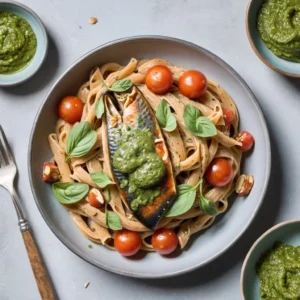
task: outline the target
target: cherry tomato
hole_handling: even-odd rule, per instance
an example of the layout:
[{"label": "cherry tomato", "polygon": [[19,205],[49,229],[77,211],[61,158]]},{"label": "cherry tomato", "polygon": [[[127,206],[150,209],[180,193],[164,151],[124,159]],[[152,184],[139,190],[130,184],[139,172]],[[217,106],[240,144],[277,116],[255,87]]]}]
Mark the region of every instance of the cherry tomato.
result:
[{"label": "cherry tomato", "polygon": [[231,181],[233,176],[233,172],[231,164],[229,163],[227,159],[221,158],[214,158],[208,167],[205,173],[205,178],[210,185],[216,187],[221,187],[227,184]]},{"label": "cherry tomato", "polygon": [[252,148],[252,147],[254,143],[254,138],[250,133],[246,131],[242,131],[236,138],[236,140],[242,143],[242,146],[238,147],[239,150],[243,152],[247,151]]},{"label": "cherry tomato", "polygon": [[235,114],[234,114],[233,110],[227,108],[223,108],[223,116],[225,123],[226,127],[227,126],[231,125],[235,118]]},{"label": "cherry tomato", "polygon": [[163,255],[165,255],[169,254],[175,250],[177,248],[178,244],[178,238],[177,236],[172,229],[165,228],[161,228],[161,229],[156,230],[152,236],[151,242],[154,249],[159,253]]},{"label": "cherry tomato", "polygon": [[88,196],[88,198],[90,205],[96,208],[101,208],[104,204],[104,199],[101,193],[98,189],[94,188],[93,188],[89,191]]},{"label": "cherry tomato", "polygon": [[77,97],[73,96],[66,96],[60,101],[58,109],[58,113],[61,119],[62,119],[67,122],[72,124],[76,122],[80,121],[83,110],[83,104],[81,100]]},{"label": "cherry tomato", "polygon": [[124,256],[131,256],[137,253],[139,250],[141,246],[141,238],[139,233],[125,229],[118,231],[117,232],[114,239],[114,245],[117,251]]},{"label": "cherry tomato", "polygon": [[179,80],[178,86],[181,93],[185,96],[192,99],[198,98],[204,94],[207,88],[207,80],[204,74],[198,71],[194,70],[189,70],[182,74],[182,75]]},{"label": "cherry tomato", "polygon": [[157,65],[152,67],[148,70],[146,74],[145,81],[147,88],[152,92],[156,94],[163,94],[167,92],[171,89],[173,82],[173,76],[169,68],[163,65]]}]

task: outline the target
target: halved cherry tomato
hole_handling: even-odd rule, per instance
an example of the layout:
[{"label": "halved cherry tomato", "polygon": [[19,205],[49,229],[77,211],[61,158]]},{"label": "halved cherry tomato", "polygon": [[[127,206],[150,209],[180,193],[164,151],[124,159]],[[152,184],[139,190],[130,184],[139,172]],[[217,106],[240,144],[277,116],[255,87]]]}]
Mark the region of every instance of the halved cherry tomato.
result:
[{"label": "halved cherry tomato", "polygon": [[139,250],[141,246],[141,238],[139,233],[125,229],[118,231],[115,235],[114,241],[114,245],[117,251],[124,256],[131,256],[137,253]]},{"label": "halved cherry tomato", "polygon": [[233,111],[233,110],[227,108],[223,108],[223,116],[225,123],[226,126],[232,125],[231,124],[234,120],[235,119],[235,115]]},{"label": "halved cherry tomato", "polygon": [[147,88],[152,92],[156,94],[164,94],[170,90],[172,86],[173,82],[173,76],[169,68],[163,65],[157,65],[152,67],[148,70],[146,74],[145,81]]},{"label": "halved cherry tomato", "polygon": [[58,113],[61,119],[62,119],[67,122],[72,124],[76,122],[80,121],[82,115],[83,109],[83,104],[81,100],[77,97],[73,96],[66,96],[60,101],[58,109]]},{"label": "halved cherry tomato", "polygon": [[172,229],[165,228],[161,228],[161,229],[156,230],[152,236],[151,242],[154,249],[159,253],[163,255],[165,255],[169,254],[175,250],[177,248],[178,244],[178,238],[177,236]]},{"label": "halved cherry tomato", "polygon": [[94,188],[93,188],[89,191],[88,196],[88,198],[90,205],[96,208],[101,208],[104,204],[104,199],[101,193],[98,189]]},{"label": "halved cherry tomato", "polygon": [[250,133],[246,131],[242,131],[235,139],[243,144],[237,148],[242,152],[249,151],[247,150],[251,149],[254,143],[254,138]]},{"label": "halved cherry tomato", "polygon": [[216,187],[221,187],[227,184],[231,181],[233,176],[233,172],[232,167],[228,160],[224,158],[214,158],[208,167],[206,171],[204,176],[207,181],[209,185]]},{"label": "halved cherry tomato", "polygon": [[179,80],[178,86],[181,93],[185,96],[191,99],[194,99],[199,97],[202,96],[205,92],[207,88],[207,80],[204,74],[198,71],[194,70],[190,70],[183,73]]}]

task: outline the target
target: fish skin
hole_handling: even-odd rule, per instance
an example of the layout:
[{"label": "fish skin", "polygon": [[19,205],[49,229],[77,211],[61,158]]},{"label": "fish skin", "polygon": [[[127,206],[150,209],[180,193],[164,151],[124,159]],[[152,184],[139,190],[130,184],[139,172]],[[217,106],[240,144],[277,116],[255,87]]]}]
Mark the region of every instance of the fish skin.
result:
[{"label": "fish skin", "polygon": [[[150,128],[153,136],[153,140],[160,139],[163,141],[165,151],[167,151],[162,133],[154,114],[151,108],[140,91],[135,87],[133,87],[132,92],[129,96],[124,105],[123,116],[118,112],[122,120],[122,124],[118,124],[118,128],[123,130],[127,127],[138,129],[145,129]],[[132,211],[136,218],[149,229],[154,230],[161,219],[172,204],[176,196],[176,186],[171,163],[169,155],[164,163],[166,170],[166,174],[161,184],[161,194],[153,200],[153,204],[148,204],[144,206],[140,205],[137,211]],[[105,118],[107,125],[108,148],[110,157],[110,163],[114,179],[120,192],[121,197],[128,202],[129,206],[134,199],[134,195],[129,192],[127,186],[122,189],[120,186],[123,180],[128,180],[128,176],[118,171],[113,165],[112,160],[113,156],[118,148],[122,134],[113,135],[115,129],[112,125],[112,116],[107,112]],[[115,114],[117,110],[113,103],[117,99],[112,99],[113,95],[107,94],[110,99],[106,101],[106,108],[111,112],[112,110]],[[108,107],[108,105],[114,107]]]}]

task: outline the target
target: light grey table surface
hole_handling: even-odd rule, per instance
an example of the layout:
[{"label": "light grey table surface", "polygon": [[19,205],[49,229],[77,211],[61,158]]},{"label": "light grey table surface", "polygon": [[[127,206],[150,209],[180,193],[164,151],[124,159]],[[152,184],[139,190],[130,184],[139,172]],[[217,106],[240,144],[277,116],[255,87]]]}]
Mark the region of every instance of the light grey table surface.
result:
[{"label": "light grey table surface", "polygon": [[[181,299],[241,299],[239,280],[242,262],[248,250],[256,238],[264,231],[275,223],[299,217],[300,211],[300,175],[300,143],[299,139],[300,91],[300,81],[286,78],[269,69],[256,57],[249,44],[246,36],[244,19],[248,0],[158,0],[154,1],[138,0],[92,0],[23,0],[22,2],[30,7],[40,16],[48,30],[50,42],[49,54],[43,68],[27,83],[14,88],[0,89],[0,122],[8,136],[19,170],[18,189],[36,238],[60,299],[67,300],[87,299],[91,300],[98,299],[112,300],[117,299],[157,299]],[[59,75],[79,57],[95,47],[109,41],[123,37],[142,34],[155,34],[176,37],[196,43],[218,55],[228,63],[245,79],[258,99],[267,120],[272,142],[272,171],[268,192],[259,213],[250,227],[234,246],[209,265],[189,274],[164,280],[141,280],[122,277],[100,270],[77,257],[62,244],[52,233],[42,218],[33,199],[28,179],[27,156],[29,137],[35,115],[46,93]],[[38,292],[19,230],[16,215],[9,194],[0,187],[0,300],[32,300],[39,299]],[[100,21],[95,25],[89,25],[88,20],[93,15]],[[85,289],[83,284],[90,280],[89,288]]]}]

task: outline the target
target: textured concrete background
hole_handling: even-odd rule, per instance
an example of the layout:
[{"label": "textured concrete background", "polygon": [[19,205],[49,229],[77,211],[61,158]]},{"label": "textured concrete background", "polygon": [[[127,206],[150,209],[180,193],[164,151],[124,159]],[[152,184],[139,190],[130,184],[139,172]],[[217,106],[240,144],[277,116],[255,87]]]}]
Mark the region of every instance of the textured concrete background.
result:
[{"label": "textured concrete background", "polygon": [[[252,50],[246,37],[244,19],[248,0],[158,0],[154,1],[138,0],[84,0],[21,0],[40,16],[48,30],[50,41],[50,47],[47,60],[36,76],[26,83],[14,88],[0,89],[0,122],[7,134],[15,155],[19,170],[18,188],[30,222],[59,296],[62,300],[97,299],[111,300],[124,298],[132,300],[145,299],[167,300],[204,299],[241,299],[239,283],[240,271],[243,259],[252,243],[263,231],[280,221],[297,218],[300,210],[300,202],[298,198],[300,187],[298,180],[300,173],[300,147],[298,125],[300,107],[299,96],[299,81],[286,78],[274,72],[261,63]],[[81,55],[99,45],[118,38],[142,34],[158,34],[176,37],[196,43],[218,55],[235,68],[251,87],[261,105],[267,120],[272,140],[272,153],[273,159],[271,180],[266,198],[257,217],[250,228],[232,248],[208,266],[183,276],[164,280],[141,280],[126,278],[97,269],[76,256],[70,251],[52,234],[39,213],[32,197],[27,172],[27,154],[28,142],[33,120],[40,103],[56,78]],[[0,300],[37,300],[39,296],[17,224],[16,215],[8,193],[0,187]],[[88,18],[92,16],[98,17],[99,22],[95,25],[89,25]],[[90,285],[86,290],[84,286],[85,281],[91,281]]]}]

